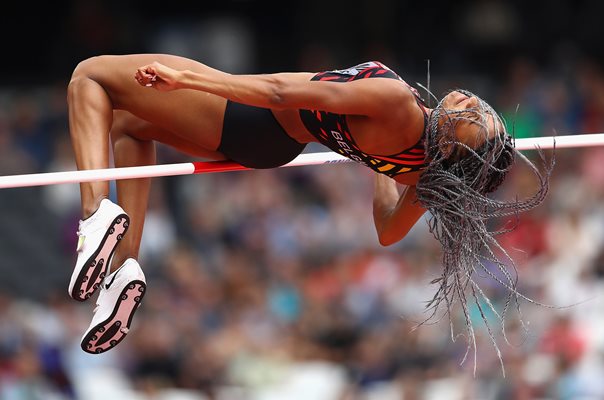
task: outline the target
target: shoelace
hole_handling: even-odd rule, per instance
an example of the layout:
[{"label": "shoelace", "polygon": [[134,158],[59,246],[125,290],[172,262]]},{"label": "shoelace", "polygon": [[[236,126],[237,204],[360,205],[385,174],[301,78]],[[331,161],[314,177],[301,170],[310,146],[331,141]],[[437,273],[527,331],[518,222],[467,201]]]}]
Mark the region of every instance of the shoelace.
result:
[{"label": "shoelace", "polygon": [[84,243],[85,237],[82,232],[82,226],[83,222],[81,219],[78,224],[78,229],[76,233],[78,237],[76,252],[77,252],[81,251]]},{"label": "shoelace", "polygon": [[104,294],[102,290],[104,289],[102,288],[101,287],[101,291],[97,299],[96,305],[93,311],[93,314],[96,314],[99,309],[100,309],[102,301],[101,301],[104,296],[102,295]]},{"label": "shoelace", "polygon": [[[93,309],[93,314],[96,314],[97,312],[101,306],[101,300],[103,296],[103,293],[101,292],[98,297],[96,303],[94,310]],[[101,289],[102,291],[102,288]]]}]

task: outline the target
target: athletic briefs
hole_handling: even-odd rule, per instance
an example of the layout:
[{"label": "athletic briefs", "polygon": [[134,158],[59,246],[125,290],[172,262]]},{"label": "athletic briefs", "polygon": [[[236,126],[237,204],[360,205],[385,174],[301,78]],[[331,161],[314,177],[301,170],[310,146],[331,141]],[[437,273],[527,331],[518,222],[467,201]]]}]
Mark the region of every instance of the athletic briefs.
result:
[{"label": "athletic briefs", "polygon": [[275,118],[270,109],[256,107],[230,101],[227,101],[223,124],[223,128],[220,145],[217,150],[229,159],[249,168],[262,169],[279,167],[291,161],[303,151],[305,145],[296,141],[288,135]]}]

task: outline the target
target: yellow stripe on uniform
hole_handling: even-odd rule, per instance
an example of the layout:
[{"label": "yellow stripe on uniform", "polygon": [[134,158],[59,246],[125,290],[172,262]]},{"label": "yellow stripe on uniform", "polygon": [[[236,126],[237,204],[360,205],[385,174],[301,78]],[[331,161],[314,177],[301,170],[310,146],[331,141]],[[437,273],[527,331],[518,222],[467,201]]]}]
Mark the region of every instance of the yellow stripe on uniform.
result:
[{"label": "yellow stripe on uniform", "polygon": [[380,172],[384,172],[389,171],[396,167],[394,164],[386,164],[378,168],[379,173]]}]

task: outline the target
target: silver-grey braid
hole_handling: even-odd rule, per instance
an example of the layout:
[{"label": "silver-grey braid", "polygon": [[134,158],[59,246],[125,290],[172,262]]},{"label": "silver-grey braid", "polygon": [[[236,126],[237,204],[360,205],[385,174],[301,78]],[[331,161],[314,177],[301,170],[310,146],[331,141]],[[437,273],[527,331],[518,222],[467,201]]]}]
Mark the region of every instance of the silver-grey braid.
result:
[{"label": "silver-grey braid", "polygon": [[[548,191],[550,175],[555,161],[553,156],[548,162],[540,150],[539,155],[544,167],[542,172],[531,162],[514,148],[513,138],[507,133],[503,121],[487,103],[478,98],[478,107],[461,111],[445,110],[441,101],[433,111],[429,123],[425,145],[427,164],[417,183],[416,190],[418,200],[429,212],[428,228],[443,247],[443,273],[432,282],[439,285],[436,293],[427,306],[429,315],[422,324],[434,318],[443,305],[445,314],[449,316],[452,338],[456,338],[453,325],[453,307],[460,307],[463,316],[468,344],[462,364],[472,349],[476,360],[476,341],[468,303],[468,294],[472,298],[485,325],[503,367],[500,351],[486,316],[485,304],[498,318],[505,338],[505,318],[511,304],[515,304],[516,309],[520,314],[519,299],[534,302],[518,292],[516,268],[513,260],[494,237],[511,229],[493,231],[486,225],[489,219],[513,216],[517,218],[519,213],[533,209],[542,203]],[[538,180],[538,189],[533,195],[523,200],[504,201],[486,196],[498,188],[513,165],[516,155],[525,161]],[[499,313],[474,278],[481,275],[491,277],[508,291],[503,309]],[[480,125],[478,143],[483,143],[477,149],[457,141],[455,134],[455,126],[459,121],[468,119]],[[489,115],[494,118],[495,135],[490,137],[487,121]],[[469,92],[460,91],[469,96],[475,96]],[[495,272],[488,266],[496,266]]]}]

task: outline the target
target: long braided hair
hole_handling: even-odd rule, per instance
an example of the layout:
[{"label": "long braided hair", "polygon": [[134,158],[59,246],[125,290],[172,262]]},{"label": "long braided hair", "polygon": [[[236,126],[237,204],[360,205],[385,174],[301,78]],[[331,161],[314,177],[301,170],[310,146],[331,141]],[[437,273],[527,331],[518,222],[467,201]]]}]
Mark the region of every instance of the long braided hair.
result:
[{"label": "long braided hair", "polygon": [[[515,150],[513,138],[507,133],[504,123],[491,106],[477,96],[478,106],[470,109],[458,110],[444,109],[442,99],[433,110],[425,139],[427,166],[422,173],[416,186],[417,199],[429,213],[428,225],[431,232],[440,243],[443,249],[442,274],[431,282],[438,285],[436,293],[427,305],[428,316],[420,325],[435,318],[439,310],[445,307],[443,316],[449,316],[452,339],[457,339],[453,328],[454,308],[459,308],[465,321],[465,335],[468,343],[462,364],[473,348],[474,356],[474,369],[476,369],[476,340],[470,314],[468,297],[473,301],[486,327],[492,344],[496,350],[504,373],[502,357],[491,327],[486,317],[488,310],[498,317],[505,340],[505,318],[510,306],[514,305],[520,315],[519,300],[524,299],[536,303],[517,291],[517,276],[513,260],[494,237],[512,229],[492,230],[487,226],[487,219],[513,216],[536,207],[542,203],[548,191],[549,177],[554,165],[554,157],[548,163],[540,150],[539,155],[545,167],[543,174],[525,157]],[[512,167],[517,156],[523,159],[536,176],[539,189],[531,196],[523,200],[503,201],[486,196],[498,188]],[[503,309],[499,313],[477,282],[476,277],[485,275],[497,281],[507,292]],[[479,124],[477,143],[483,143],[476,148],[456,140],[455,126],[464,120]],[[489,116],[493,119],[495,132],[489,133]],[[456,90],[470,97],[475,95],[466,91]]]}]

